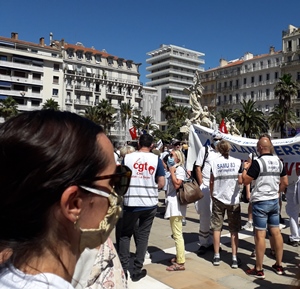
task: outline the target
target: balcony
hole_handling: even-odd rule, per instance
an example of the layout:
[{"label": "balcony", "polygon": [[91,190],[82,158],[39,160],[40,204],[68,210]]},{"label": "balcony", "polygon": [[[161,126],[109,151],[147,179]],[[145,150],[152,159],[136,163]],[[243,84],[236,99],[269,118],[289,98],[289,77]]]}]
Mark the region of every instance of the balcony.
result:
[{"label": "balcony", "polygon": [[94,105],[93,104],[93,101],[85,100],[78,99],[74,99],[74,105],[90,106]]},{"label": "balcony", "polygon": [[0,60],[0,66],[9,68],[13,69],[17,69],[30,71],[37,72],[43,72],[43,67],[35,66],[28,64],[24,64],[13,62],[6,61]]},{"label": "balcony", "polygon": [[68,105],[72,105],[73,101],[72,99],[65,99],[65,104]]}]

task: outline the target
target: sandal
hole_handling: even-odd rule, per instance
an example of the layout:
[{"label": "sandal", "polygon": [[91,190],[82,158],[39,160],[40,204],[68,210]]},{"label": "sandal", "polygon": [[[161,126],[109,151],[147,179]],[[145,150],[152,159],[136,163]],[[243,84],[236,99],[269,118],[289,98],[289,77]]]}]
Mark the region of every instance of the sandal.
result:
[{"label": "sandal", "polygon": [[185,270],[184,264],[172,263],[174,264],[166,268],[167,271],[181,271]]},{"label": "sandal", "polygon": [[174,258],[170,259],[170,263],[172,264],[177,263],[177,260],[175,256]]}]

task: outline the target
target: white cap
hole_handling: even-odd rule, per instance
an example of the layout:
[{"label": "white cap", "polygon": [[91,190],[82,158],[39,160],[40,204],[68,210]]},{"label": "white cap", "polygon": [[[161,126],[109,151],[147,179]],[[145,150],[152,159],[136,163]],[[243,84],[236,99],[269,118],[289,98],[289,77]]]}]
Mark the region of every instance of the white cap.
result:
[{"label": "white cap", "polygon": [[212,139],[222,139],[222,133],[219,131],[214,131],[212,134]]}]

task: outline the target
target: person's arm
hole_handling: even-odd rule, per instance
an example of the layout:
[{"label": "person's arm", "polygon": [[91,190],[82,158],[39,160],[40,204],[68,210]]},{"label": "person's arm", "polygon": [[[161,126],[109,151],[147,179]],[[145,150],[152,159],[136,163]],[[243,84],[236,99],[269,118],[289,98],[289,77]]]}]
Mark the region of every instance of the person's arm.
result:
[{"label": "person's arm", "polygon": [[287,175],[280,177],[280,179],[279,192],[284,192],[288,185],[288,176]]},{"label": "person's arm", "polygon": [[176,190],[179,189],[180,185],[181,187],[182,181],[181,179],[177,179],[175,172],[176,172],[176,167],[174,166],[169,168],[170,174],[171,179],[174,187]]},{"label": "person's arm", "polygon": [[196,175],[197,181],[200,187],[201,183],[202,185],[203,180],[202,180],[203,178],[201,168],[200,166],[195,166],[196,171]]},{"label": "person's arm", "polygon": [[159,190],[163,188],[165,184],[165,177],[164,176],[160,176],[158,177],[157,178],[157,182],[158,188]]},{"label": "person's arm", "polygon": [[214,178],[213,174],[211,174],[210,181],[210,191],[211,199],[213,197],[213,193],[214,183]]},{"label": "person's arm", "polygon": [[250,163],[246,161],[247,162],[244,162],[243,170],[242,175],[242,180],[244,185],[250,185],[253,180],[253,178],[248,175],[247,172],[249,168],[251,165]]}]

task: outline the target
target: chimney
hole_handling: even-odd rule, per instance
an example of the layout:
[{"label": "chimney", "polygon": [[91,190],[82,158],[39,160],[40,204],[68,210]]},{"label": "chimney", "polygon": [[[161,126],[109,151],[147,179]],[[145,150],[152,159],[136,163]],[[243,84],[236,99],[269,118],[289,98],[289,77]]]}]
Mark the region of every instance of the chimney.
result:
[{"label": "chimney", "polygon": [[45,44],[44,39],[44,37],[41,37],[39,40],[39,44],[42,46],[46,45]]},{"label": "chimney", "polygon": [[50,35],[50,44],[48,45],[52,46],[53,37],[53,33],[51,31],[49,37]]},{"label": "chimney", "polygon": [[275,47],[274,46],[270,46],[269,53],[270,54],[274,54],[275,52]]},{"label": "chimney", "polygon": [[61,47],[64,47],[65,43],[64,39],[62,38],[60,42]]},{"label": "chimney", "polygon": [[220,67],[226,66],[228,63],[228,61],[222,58],[219,60],[219,63]]},{"label": "chimney", "polygon": [[18,33],[14,32],[11,33],[11,38],[15,40],[18,40]]}]

